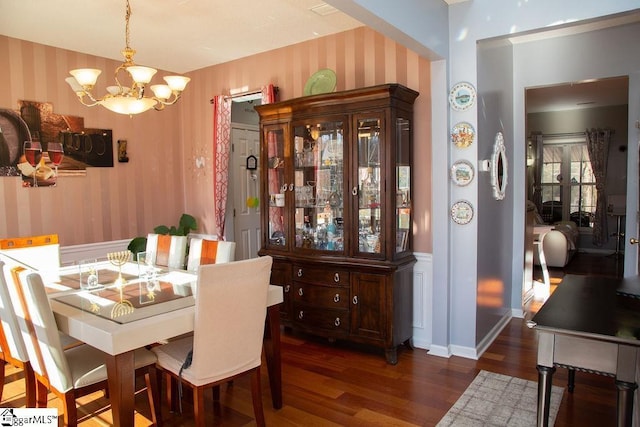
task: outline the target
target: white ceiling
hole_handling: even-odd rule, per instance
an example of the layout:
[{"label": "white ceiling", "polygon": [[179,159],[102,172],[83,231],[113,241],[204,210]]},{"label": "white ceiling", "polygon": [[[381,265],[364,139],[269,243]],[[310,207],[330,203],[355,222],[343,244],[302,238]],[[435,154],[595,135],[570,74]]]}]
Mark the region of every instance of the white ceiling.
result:
[{"label": "white ceiling", "polygon": [[[135,63],[178,73],[183,73],[286,46],[359,27],[361,23],[320,0],[130,0],[132,12],[130,20],[130,46],[136,50]],[[0,34],[38,43],[117,60],[123,60],[120,52],[125,46],[125,0],[0,0]]]}]

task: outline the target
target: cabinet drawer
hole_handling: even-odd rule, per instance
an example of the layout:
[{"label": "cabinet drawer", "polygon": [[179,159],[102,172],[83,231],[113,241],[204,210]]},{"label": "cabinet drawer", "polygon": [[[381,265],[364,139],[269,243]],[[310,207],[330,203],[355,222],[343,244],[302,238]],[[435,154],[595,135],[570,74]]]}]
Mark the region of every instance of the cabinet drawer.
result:
[{"label": "cabinet drawer", "polygon": [[349,312],[345,310],[340,310],[322,309],[299,304],[294,304],[293,321],[300,327],[311,330],[318,329],[340,333],[349,334]]},{"label": "cabinet drawer", "polygon": [[311,283],[324,285],[347,286],[349,285],[349,280],[350,276],[348,271],[317,266],[311,267],[310,266],[294,265],[294,280],[306,283]]},{"label": "cabinet drawer", "polygon": [[294,288],[293,297],[295,302],[312,305],[316,307],[348,309],[350,292],[348,287],[335,287],[312,285],[296,282],[294,282]]}]

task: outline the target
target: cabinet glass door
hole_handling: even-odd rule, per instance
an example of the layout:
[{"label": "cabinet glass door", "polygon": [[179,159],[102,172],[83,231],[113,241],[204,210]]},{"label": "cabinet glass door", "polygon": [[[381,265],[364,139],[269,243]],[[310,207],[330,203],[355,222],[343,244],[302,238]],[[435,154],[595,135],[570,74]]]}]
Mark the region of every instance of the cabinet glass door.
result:
[{"label": "cabinet glass door", "polygon": [[295,222],[295,247],[304,249],[339,252],[344,250],[343,216],[344,212],[343,181],[344,166],[343,141],[343,121],[332,121],[294,126],[294,152]]},{"label": "cabinet glass door", "polygon": [[383,243],[381,238],[384,234],[381,204],[382,196],[381,187],[381,152],[383,145],[381,129],[381,119],[377,117],[357,119],[357,192],[357,205],[358,243],[357,252],[361,253],[382,254]]},{"label": "cabinet glass door", "polygon": [[289,188],[289,184],[286,180],[285,157],[285,133],[283,127],[274,127],[265,129],[267,156],[266,166],[267,170],[267,193],[269,196],[268,205],[267,213],[268,223],[267,246],[271,248],[285,248],[288,242],[286,222],[287,217],[286,210],[286,198]]},{"label": "cabinet glass door", "polygon": [[396,200],[395,205],[396,227],[396,253],[398,253],[410,250],[411,222],[411,155],[410,151],[411,147],[411,124],[409,120],[404,118],[397,118],[395,123],[396,139]]}]

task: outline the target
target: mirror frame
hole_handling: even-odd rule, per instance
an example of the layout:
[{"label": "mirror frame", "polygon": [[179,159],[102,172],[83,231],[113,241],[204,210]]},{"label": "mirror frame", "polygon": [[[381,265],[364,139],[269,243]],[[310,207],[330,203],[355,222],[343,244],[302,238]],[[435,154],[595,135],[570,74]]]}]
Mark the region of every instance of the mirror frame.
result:
[{"label": "mirror frame", "polygon": [[506,153],[506,148],[504,144],[504,139],[502,133],[498,132],[495,138],[491,163],[491,184],[493,191],[493,197],[497,200],[503,200],[505,197],[508,178],[508,165]]}]

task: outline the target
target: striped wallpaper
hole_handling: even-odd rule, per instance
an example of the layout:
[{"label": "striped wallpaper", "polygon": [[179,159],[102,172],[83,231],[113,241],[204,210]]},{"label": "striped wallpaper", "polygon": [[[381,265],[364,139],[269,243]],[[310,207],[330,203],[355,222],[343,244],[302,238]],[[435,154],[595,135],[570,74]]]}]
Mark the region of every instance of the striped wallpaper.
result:
[{"label": "striped wallpaper", "polygon": [[[52,102],[56,113],[84,116],[86,127],[113,129],[114,147],[118,139],[128,140],[129,163],[115,163],[115,168],[89,168],[86,177],[64,178],[53,188],[23,189],[18,178],[0,177],[0,237],[58,233],[62,246],[123,239],[145,234],[158,224],[174,225],[183,211],[198,218],[201,233],[213,233],[215,229],[211,172],[212,160],[211,140],[212,130],[210,98],[217,94],[228,93],[229,89],[246,86],[253,90],[269,82],[279,87],[279,100],[301,97],[306,79],[321,67],[336,70],[339,91],[385,83],[401,83],[421,93],[415,104],[414,149],[415,169],[414,198],[414,250],[422,252],[431,252],[430,222],[431,198],[431,180],[429,166],[431,162],[430,113],[430,62],[369,28],[361,28],[294,45],[189,73],[192,80],[179,104],[160,112],[151,111],[131,118],[110,112],[100,107],[87,108],[81,105],[64,80],[70,68],[93,67],[103,69],[98,84],[103,92],[119,62],[0,36],[0,57],[10,59],[0,69],[0,108],[16,108],[19,99]],[[195,157],[206,158],[205,169],[195,167]]]}]

